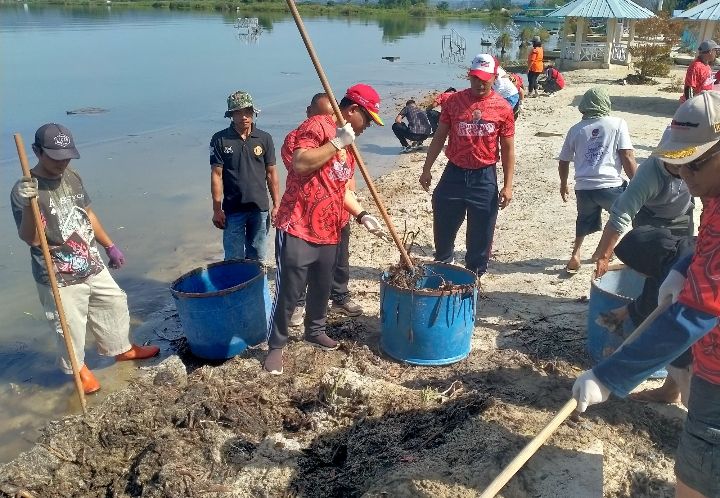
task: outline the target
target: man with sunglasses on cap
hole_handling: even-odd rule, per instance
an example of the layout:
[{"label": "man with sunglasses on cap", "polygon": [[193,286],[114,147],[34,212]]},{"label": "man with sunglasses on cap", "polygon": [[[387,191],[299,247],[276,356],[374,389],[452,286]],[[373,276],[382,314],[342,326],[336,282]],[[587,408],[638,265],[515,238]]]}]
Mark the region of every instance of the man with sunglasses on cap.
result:
[{"label": "man with sunglasses on cap", "polygon": [[[439,126],[430,145],[419,181],[422,187],[428,192],[432,181],[431,168],[441,151],[448,136],[449,140],[445,153],[448,163],[432,195],[435,260],[450,263],[454,261],[454,244],[457,233],[467,214],[466,252],[465,267],[481,276],[486,273],[499,205],[503,209],[511,202],[514,167],[514,125],[513,109],[503,97],[492,90],[498,71],[497,61],[490,54],[479,54],[474,58],[469,72],[470,88],[453,94],[443,105]],[[504,180],[502,189],[498,191],[496,164],[501,158]]]},{"label": "man with sunglasses on cap", "polygon": [[[225,117],[232,119],[229,127],[214,134],[210,143],[211,187],[213,210],[212,222],[218,228],[223,230],[223,245],[226,259],[247,259],[263,261],[267,251],[267,237],[271,220],[276,216],[279,203],[279,181],[276,169],[275,150],[272,138],[268,133],[257,128],[253,121],[259,110],[254,107],[252,96],[246,92],[237,91],[228,96]],[[268,203],[268,190],[272,201],[272,211]]]},{"label": "man with sunglasses on cap", "polygon": [[15,184],[11,193],[11,205],[20,238],[30,246],[32,270],[41,303],[61,351],[60,366],[65,373],[72,374],[72,367],[65,346],[62,329],[56,308],[31,206],[31,198],[37,198],[58,286],[77,362],[80,367],[80,377],[85,394],[99,391],[100,384],[84,362],[85,335],[88,330],[93,334],[100,355],[114,356],[117,361],[144,359],[154,356],[160,352],[158,346],[136,346],[129,341],[129,315],[126,295],[118,286],[105,266],[96,247],[96,240],[104,247],[111,268],[120,268],[125,262],[124,254],[114,244],[90,206],[90,199],[77,172],[69,166],[70,161],[80,157],[70,131],[62,125],[50,123],[42,126],[36,131],[32,148],[39,161],[32,169],[30,177],[24,177]]},{"label": "man with sunglasses on cap", "polygon": [[717,51],[720,47],[712,40],[705,40],[698,46],[698,54],[696,58],[689,66],[686,72],[684,84],[684,91],[680,100],[682,102],[699,94],[704,91],[712,90],[715,79],[711,71],[711,67],[717,56]]},{"label": "man with sunglasses on cap", "polygon": [[264,363],[264,370],[277,376],[283,373],[283,349],[287,344],[289,323],[299,297],[307,284],[305,327],[305,341],[326,351],[338,349],[339,343],[328,336],[325,331],[328,300],[331,292],[332,274],[335,263],[346,211],[370,232],[379,236],[383,235],[379,221],[364,210],[347,186],[354,173],[355,157],[348,148],[362,132],[374,122],[383,125],[379,115],[380,97],[370,85],[358,84],[349,88],[339,106],[346,124],[339,128],[333,116],[324,114],[310,117],[298,127],[292,154],[292,166],[289,170],[285,190],[275,222],[276,288],[268,334],[269,351]]},{"label": "man with sunglasses on cap", "polygon": [[720,315],[720,92],[705,92],[682,104],[675,113],[670,129],[652,155],[667,163],[679,166],[681,175],[692,195],[699,196],[703,202],[703,211],[694,255],[678,261],[660,287],[658,301],[662,302],[672,298],[673,304],[633,341],[620,349],[592,369],[581,373],[573,387],[573,395],[578,402],[578,411],[583,412],[588,406],[605,401],[611,392],[623,398],[653,372],[667,364],[692,346],[693,363],[688,412],[676,456],[676,497],[720,497],[720,327],[717,320]]}]

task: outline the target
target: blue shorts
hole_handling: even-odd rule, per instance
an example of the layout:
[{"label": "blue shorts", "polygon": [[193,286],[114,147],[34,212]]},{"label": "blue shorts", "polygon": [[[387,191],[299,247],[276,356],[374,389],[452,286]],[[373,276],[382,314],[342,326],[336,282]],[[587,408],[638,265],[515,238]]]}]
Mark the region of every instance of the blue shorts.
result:
[{"label": "blue shorts", "polygon": [[608,188],[589,190],[576,190],[577,215],[576,224],[576,237],[582,237],[601,230],[601,214],[602,210],[609,211],[615,200],[624,192],[626,185]]},{"label": "blue shorts", "polygon": [[686,485],[710,498],[720,498],[720,385],[714,384],[693,375],[691,385],[687,419],[684,425],[676,455],[675,472],[678,478]]},{"label": "blue shorts", "polygon": [[518,94],[513,95],[509,97],[505,97],[505,99],[510,105],[513,109],[514,109],[518,102],[520,97],[518,92]]}]

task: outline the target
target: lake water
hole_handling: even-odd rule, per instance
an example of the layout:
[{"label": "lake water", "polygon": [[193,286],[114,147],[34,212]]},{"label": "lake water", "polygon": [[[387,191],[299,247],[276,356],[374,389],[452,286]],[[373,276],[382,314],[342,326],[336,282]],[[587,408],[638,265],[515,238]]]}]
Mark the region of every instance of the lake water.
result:
[{"label": "lake water", "polygon": [[[9,206],[9,189],[20,174],[12,133],[22,133],[29,155],[35,129],[44,122],[59,122],[71,128],[83,158],[72,163],[83,177],[95,209],[117,245],[125,252],[128,264],[114,275],[128,294],[136,341],[149,340],[167,346],[144,321],[169,303],[168,282],[204,263],[221,259],[221,233],[211,225],[208,150],[209,136],[229,124],[223,116],[227,94],[241,88],[251,93],[262,112],[256,124],[273,135],[278,151],[284,136],[302,120],[307,102],[321,87],[291,17],[281,15],[261,16],[262,33],[255,40],[238,34],[234,16],[206,13],[104,8],[29,8],[20,4],[0,7],[0,186],[0,283],[0,462],[11,459],[35,440],[38,428],[50,419],[79,410],[70,381],[55,368],[56,346],[43,317],[31,275],[27,248],[17,237]],[[481,52],[480,40],[498,36],[491,25],[479,21],[408,19],[335,19],[307,18],[305,24],[338,98],[350,84],[363,81],[376,87],[384,101],[382,116],[386,123],[392,123],[402,101],[425,90],[464,87],[463,68],[476,52]],[[376,176],[391,167],[400,148],[389,127],[371,127],[357,142],[371,173]],[[110,363],[93,353],[90,343],[87,361],[103,385],[102,394],[88,399],[91,405],[132,377],[136,365]],[[461,64],[441,61],[442,38],[453,30],[467,39],[467,53]],[[66,111],[84,107],[103,107],[107,112],[89,115],[66,115]],[[396,62],[383,61],[382,56],[400,57]]]}]

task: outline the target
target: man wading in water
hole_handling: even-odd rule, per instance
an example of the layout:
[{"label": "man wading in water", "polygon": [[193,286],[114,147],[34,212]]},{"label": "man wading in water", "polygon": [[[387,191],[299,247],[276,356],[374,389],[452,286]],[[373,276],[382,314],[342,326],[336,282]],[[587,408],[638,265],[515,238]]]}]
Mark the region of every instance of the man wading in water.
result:
[{"label": "man wading in water", "polygon": [[32,148],[39,161],[31,171],[31,177],[24,177],[16,183],[11,192],[11,204],[20,239],[30,246],[32,269],[41,303],[61,351],[60,364],[65,373],[72,374],[71,364],[66,351],[61,327],[40,245],[30,200],[37,197],[62,302],[78,365],[83,388],[86,394],[98,391],[101,385],[83,362],[86,331],[92,332],[100,355],[114,356],[117,361],[142,359],[158,355],[159,347],[132,345],[129,340],[129,315],[126,295],[118,286],[103,263],[95,244],[96,239],[105,249],[111,268],[120,268],[125,262],[124,255],[113,243],[90,206],[90,199],[77,172],[69,166],[70,160],[80,158],[69,130],[61,125],[51,123],[42,126],[36,132]]}]

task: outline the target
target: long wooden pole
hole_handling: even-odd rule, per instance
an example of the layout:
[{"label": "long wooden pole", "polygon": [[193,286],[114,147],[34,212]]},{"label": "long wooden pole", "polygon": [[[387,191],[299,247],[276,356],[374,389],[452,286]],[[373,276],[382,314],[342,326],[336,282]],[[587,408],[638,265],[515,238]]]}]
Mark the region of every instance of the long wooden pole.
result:
[{"label": "long wooden pole", "polygon": [[[328,96],[339,126],[343,126],[345,121],[340,110],[331,87],[315,51],[314,47],[305,28],[304,24],[295,4],[294,0],[286,0],[288,6],[294,19],[303,41],[325,92]],[[410,269],[413,265],[405,248],[395,229],[393,224],[375,188],[374,183],[368,172],[363,160],[354,142],[350,148],[356,159],[361,173],[393,240],[401,254],[401,259],[404,265]]]},{"label": "long wooden pole", "polygon": [[[65,344],[70,361],[73,373],[75,387],[84,414],[87,414],[87,405],[83,387],[79,372],[79,367],[75,356],[74,349],[66,320],[52,261],[47,240],[42,222],[41,214],[37,198],[31,198],[30,201],[34,219],[51,287],[63,334]],[[31,176],[23,140],[20,134],[14,134],[14,138],[22,170],[23,175],[27,177]]]},{"label": "long wooden pole", "polygon": [[[479,498],[493,498],[534,454],[574,410],[577,406],[577,401],[573,398],[571,398],[533,440],[530,441],[522,450],[503,470],[490,484],[483,492]],[[616,352],[633,341],[648,328],[653,321],[669,307],[672,303],[672,299],[667,299],[660,304],[635,330],[621,345]]]}]

